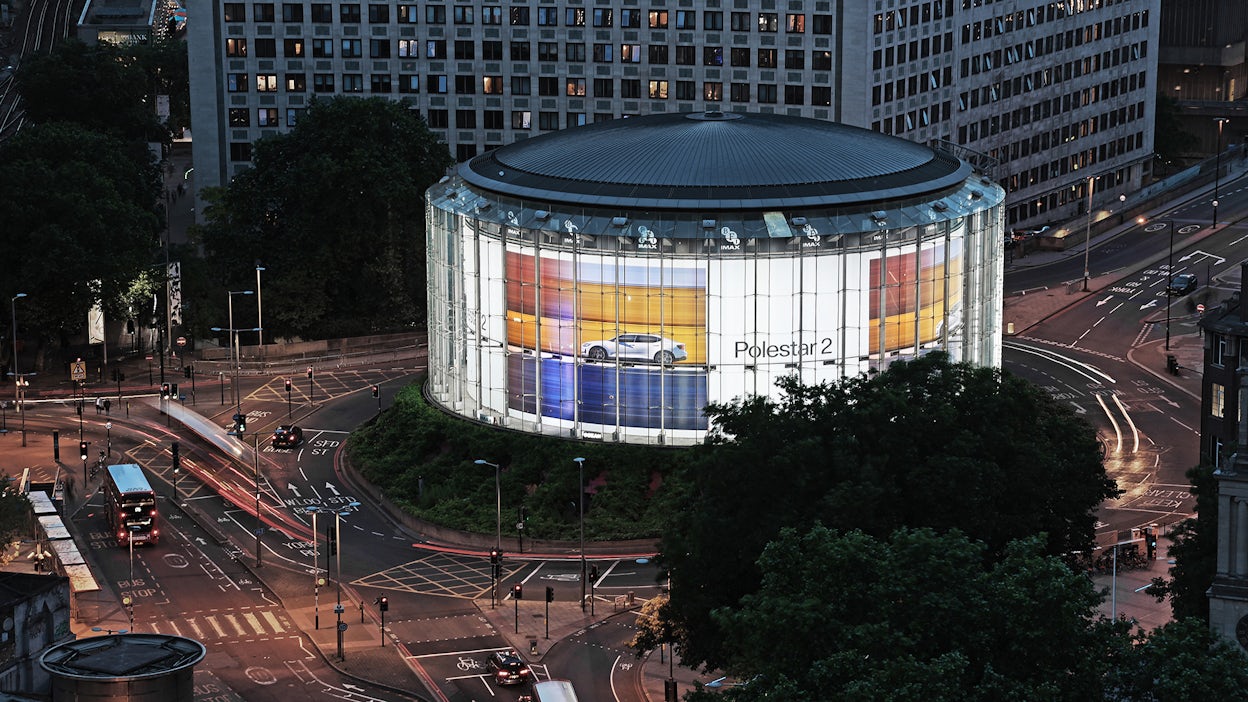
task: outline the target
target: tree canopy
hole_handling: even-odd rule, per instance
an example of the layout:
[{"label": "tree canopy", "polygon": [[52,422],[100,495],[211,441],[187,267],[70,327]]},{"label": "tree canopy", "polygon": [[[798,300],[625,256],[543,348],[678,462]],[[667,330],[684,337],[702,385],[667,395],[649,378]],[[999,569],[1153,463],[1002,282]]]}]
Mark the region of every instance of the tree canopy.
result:
[{"label": "tree canopy", "polygon": [[[1091,546],[1096,506],[1119,493],[1101,464],[1101,449],[1092,426],[1029,383],[995,369],[950,363],[944,355],[936,354],[893,365],[881,373],[811,387],[784,380],[780,399],[753,397],[707,408],[716,433],[679,463],[674,477],[683,487],[681,502],[663,531],[660,559],[672,575],[673,597],[668,613],[685,636],[682,646],[685,661],[716,667],[726,662],[728,637],[710,612],[735,605],[759,589],[763,574],[756,563],[766,546],[786,528],[807,529],[818,523],[837,530],[857,530],[881,540],[902,527],[927,527],[943,532],[955,529],[986,546],[985,559],[1000,559],[1010,541],[1044,533],[1043,552],[1053,556]],[[680,587],[686,579],[697,587]]]},{"label": "tree canopy", "polygon": [[[215,280],[222,285],[245,285],[253,279],[256,261],[265,266],[265,299],[290,301],[265,310],[265,326],[278,336],[335,337],[407,329],[425,318],[425,191],[454,163],[449,153],[408,105],[381,98],[337,97],[312,103],[291,131],[256,141],[252,168],[236,176],[227,187],[207,192],[206,224],[198,232]],[[197,321],[209,327],[215,322],[201,318]],[[224,299],[224,292],[206,299]]]}]

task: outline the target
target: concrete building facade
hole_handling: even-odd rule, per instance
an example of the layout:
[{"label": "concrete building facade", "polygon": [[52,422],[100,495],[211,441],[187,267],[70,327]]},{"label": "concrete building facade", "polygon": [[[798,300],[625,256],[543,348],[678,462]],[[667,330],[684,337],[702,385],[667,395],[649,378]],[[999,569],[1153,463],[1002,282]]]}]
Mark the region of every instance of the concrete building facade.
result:
[{"label": "concrete building facade", "polygon": [[1092,178],[1094,209],[1117,203],[1119,194],[1137,188],[1152,161],[1159,0],[887,0],[823,0],[782,4],[769,0],[653,0],[556,0],[549,2],[343,2],[192,2],[188,21],[196,177],[199,186],[221,185],[250,163],[252,141],[290,128],[314,98],[347,95],[409,99],[460,162],[501,145],[564,128],[628,116],[713,110],[770,113],[836,121],[925,144],[950,144],[1005,187],[1007,227],[1062,221],[1085,211]]}]

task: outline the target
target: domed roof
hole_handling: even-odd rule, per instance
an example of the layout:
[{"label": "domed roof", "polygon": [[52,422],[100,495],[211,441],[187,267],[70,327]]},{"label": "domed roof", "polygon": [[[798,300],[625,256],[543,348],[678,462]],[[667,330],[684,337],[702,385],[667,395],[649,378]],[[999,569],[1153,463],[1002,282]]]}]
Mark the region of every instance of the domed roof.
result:
[{"label": "domed roof", "polygon": [[639,209],[733,209],[813,207],[840,207],[916,197],[959,186],[972,173],[969,165],[955,157],[906,140],[827,121],[765,114],[708,112],[689,114],[660,114],[614,120],[548,133],[488,152],[460,166],[459,174],[473,186],[504,195],[588,206]]}]

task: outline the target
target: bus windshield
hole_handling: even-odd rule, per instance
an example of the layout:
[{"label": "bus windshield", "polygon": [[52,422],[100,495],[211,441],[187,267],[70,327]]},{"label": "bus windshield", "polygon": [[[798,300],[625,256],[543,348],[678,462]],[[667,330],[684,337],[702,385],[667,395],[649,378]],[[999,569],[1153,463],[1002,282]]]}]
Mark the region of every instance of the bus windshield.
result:
[{"label": "bus windshield", "polygon": [[122,464],[109,467],[105,476],[104,493],[108,503],[107,516],[110,528],[118,540],[118,544],[124,546],[134,543],[157,543],[159,539],[159,526],[155,495],[141,467],[136,464]]}]

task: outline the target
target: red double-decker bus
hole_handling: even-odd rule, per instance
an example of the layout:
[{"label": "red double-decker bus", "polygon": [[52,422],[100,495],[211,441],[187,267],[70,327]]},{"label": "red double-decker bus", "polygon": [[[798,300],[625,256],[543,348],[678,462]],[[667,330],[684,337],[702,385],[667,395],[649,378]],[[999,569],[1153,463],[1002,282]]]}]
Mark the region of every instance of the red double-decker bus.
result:
[{"label": "red double-decker bus", "polygon": [[156,504],[156,495],[141,467],[136,464],[121,464],[108,467],[104,480],[104,491],[108,524],[121,546],[128,546],[132,539],[135,544],[145,543],[156,544],[159,540],[159,519]]}]

